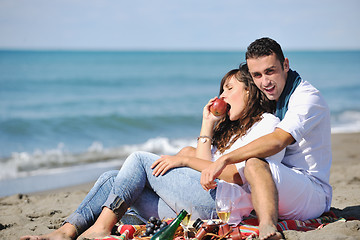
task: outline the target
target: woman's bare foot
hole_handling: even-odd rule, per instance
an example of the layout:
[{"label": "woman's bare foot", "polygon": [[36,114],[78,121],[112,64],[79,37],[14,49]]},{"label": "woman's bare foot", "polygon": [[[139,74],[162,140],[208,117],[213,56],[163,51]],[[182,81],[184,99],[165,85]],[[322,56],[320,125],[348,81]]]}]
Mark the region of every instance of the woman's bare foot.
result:
[{"label": "woman's bare foot", "polygon": [[78,240],[87,239],[102,238],[110,235],[112,230],[112,229],[118,220],[117,221],[117,217],[113,211],[106,207],[104,207],[100,215],[94,224],[94,225],[89,228],[77,238]]},{"label": "woman's bare foot", "polygon": [[260,240],[276,240],[285,239],[282,233],[279,232],[274,226],[265,224],[267,225],[259,225],[259,236]]},{"label": "woman's bare foot", "polygon": [[76,238],[76,228],[72,225],[68,223],[67,223],[63,225],[63,226],[56,230],[48,234],[39,236],[23,236],[19,239],[22,240],[72,240]]},{"label": "woman's bare foot", "polygon": [[111,231],[100,226],[100,227],[94,225],[88,229],[77,238],[77,240],[93,239],[98,238],[103,238],[110,235],[111,233]]}]

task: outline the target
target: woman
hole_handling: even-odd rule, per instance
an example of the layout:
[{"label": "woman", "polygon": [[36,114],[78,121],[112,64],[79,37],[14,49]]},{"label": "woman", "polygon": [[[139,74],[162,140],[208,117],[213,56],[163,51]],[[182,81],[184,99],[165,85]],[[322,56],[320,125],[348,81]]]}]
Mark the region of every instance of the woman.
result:
[{"label": "woman", "polygon": [[[203,219],[209,218],[215,207],[216,190],[205,191],[200,184],[201,170],[205,168],[220,156],[247,142],[273,131],[278,119],[266,112],[274,112],[274,103],[268,101],[252,82],[245,65],[241,65],[239,69],[233,70],[225,75],[221,83],[220,96],[228,105],[228,111],[224,116],[216,117],[210,112],[210,108],[216,98],[211,99],[204,107],[202,125],[196,149],[188,147],[175,156],[159,156],[144,152],[137,152],[130,155],[119,171],[106,172],[101,176],[75,212],[67,218],[64,225],[57,230],[47,235],[38,237],[32,236],[25,236],[20,239],[77,239],[103,237],[109,235],[113,227],[122,217],[126,211],[130,207],[147,220],[151,216],[162,218],[175,217],[175,204],[186,209],[189,202],[196,207],[196,214]],[[229,165],[218,178],[224,181],[221,185],[228,184],[243,185],[244,180],[240,168],[235,165]]]}]

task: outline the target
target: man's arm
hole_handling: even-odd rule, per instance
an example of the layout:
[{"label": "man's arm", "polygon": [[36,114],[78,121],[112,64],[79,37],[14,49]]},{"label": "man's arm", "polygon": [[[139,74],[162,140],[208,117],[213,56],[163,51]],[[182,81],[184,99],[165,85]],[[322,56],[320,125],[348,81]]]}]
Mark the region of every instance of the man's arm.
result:
[{"label": "man's arm", "polygon": [[292,135],[283,130],[279,128],[277,128],[271,133],[263,136],[253,141],[248,144],[229,153],[223,156],[226,165],[241,162],[251,158],[265,158],[276,154],[282,150],[287,146],[295,142],[295,140]]},{"label": "man's arm", "polygon": [[263,136],[253,141],[246,145],[220,157],[217,161],[211,164],[207,168],[202,171],[201,179],[201,183],[204,189],[207,190],[215,188],[216,185],[214,181],[217,177],[218,178],[227,165],[241,162],[251,158],[265,158],[273,155],[279,152],[289,145],[295,142],[295,139],[288,133],[280,128],[276,128],[274,132]]}]

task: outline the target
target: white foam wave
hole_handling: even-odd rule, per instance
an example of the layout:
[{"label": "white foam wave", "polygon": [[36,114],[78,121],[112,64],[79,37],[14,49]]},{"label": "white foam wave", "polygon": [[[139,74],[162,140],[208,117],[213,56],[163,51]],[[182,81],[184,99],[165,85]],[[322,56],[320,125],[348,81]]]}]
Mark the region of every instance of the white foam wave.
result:
[{"label": "white foam wave", "polygon": [[[12,153],[11,157],[4,159],[0,159],[0,180],[14,178],[36,175],[42,172],[46,172],[58,170],[63,172],[68,167],[80,165],[86,165],[94,163],[101,163],[108,164],[115,159],[122,161],[133,152],[138,151],[143,151],[152,152],[156,154],[167,154],[171,155],[177,153],[183,146],[196,146],[196,139],[179,139],[173,140],[163,137],[149,139],[149,140],[141,144],[129,145],[125,145],[115,148],[105,148],[101,142],[94,142],[89,146],[85,152],[76,154],[68,152],[64,143],[59,143],[57,148],[44,151],[40,150],[35,150],[31,153],[27,152],[16,152]],[[339,133],[360,132],[360,111],[345,111],[339,114],[332,115],[332,133]]]},{"label": "white foam wave", "polygon": [[333,116],[332,117],[332,130],[331,128],[332,133],[345,133],[360,132],[360,112],[358,111],[345,111],[340,114]]},{"label": "white foam wave", "polygon": [[14,152],[8,159],[0,159],[0,180],[37,175],[39,174],[53,172],[65,171],[70,167],[81,165],[87,165],[96,163],[111,164],[119,164],[119,161],[124,161],[128,155],[136,151],[145,151],[157,154],[176,154],[183,146],[195,146],[196,142],[195,140],[182,139],[172,140],[162,137],[151,139],[142,144],[130,145],[126,145],[115,148],[105,148],[101,142],[94,142],[85,152],[77,154],[66,152],[66,147],[64,143],[59,143],[57,148],[48,150],[46,151],[36,150],[32,153],[26,152]]}]

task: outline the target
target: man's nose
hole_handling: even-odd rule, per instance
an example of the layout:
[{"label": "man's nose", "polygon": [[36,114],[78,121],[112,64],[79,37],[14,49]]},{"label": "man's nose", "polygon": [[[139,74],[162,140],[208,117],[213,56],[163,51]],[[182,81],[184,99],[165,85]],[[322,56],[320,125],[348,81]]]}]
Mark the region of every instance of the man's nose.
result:
[{"label": "man's nose", "polygon": [[264,75],[261,81],[263,86],[265,86],[265,87],[269,85],[271,82],[269,78],[265,75]]}]

